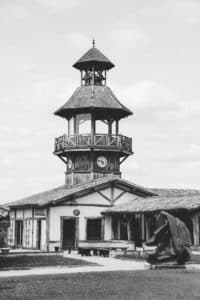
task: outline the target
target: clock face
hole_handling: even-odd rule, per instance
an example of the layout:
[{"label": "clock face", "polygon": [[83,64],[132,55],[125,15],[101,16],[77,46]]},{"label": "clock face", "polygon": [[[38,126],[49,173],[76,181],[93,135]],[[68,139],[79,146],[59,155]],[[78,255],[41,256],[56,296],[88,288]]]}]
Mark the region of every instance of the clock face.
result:
[{"label": "clock face", "polygon": [[100,168],[105,168],[107,165],[107,158],[103,156],[99,156],[97,159],[97,166]]}]

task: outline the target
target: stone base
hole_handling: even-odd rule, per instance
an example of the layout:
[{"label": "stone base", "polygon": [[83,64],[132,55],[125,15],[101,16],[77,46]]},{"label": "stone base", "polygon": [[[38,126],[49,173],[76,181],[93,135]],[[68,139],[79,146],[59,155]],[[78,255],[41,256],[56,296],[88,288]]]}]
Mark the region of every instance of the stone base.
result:
[{"label": "stone base", "polygon": [[150,270],[175,270],[173,269],[185,270],[186,268],[186,266],[185,265],[171,264],[158,264],[156,265],[150,264]]}]

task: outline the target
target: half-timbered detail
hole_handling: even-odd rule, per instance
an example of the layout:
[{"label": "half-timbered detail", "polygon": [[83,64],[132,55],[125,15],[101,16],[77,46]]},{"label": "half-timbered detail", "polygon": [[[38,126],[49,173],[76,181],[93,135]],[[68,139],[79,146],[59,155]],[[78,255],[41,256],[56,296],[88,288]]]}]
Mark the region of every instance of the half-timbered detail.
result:
[{"label": "half-timbered detail", "polygon": [[72,66],[80,71],[80,85],[65,104],[56,111],[55,115],[63,118],[65,130],[63,135],[55,139],[54,154],[65,164],[65,185],[10,203],[10,225],[8,235],[8,242],[10,246],[49,251],[55,251],[69,249],[77,249],[86,255],[92,250],[97,254],[108,255],[110,249],[133,249],[142,245],[152,234],[159,222],[158,213],[163,210],[167,210],[185,222],[190,231],[193,243],[197,247],[200,243],[200,192],[178,191],[147,189],[121,178],[121,165],[132,153],[132,138],[120,133],[120,120],[129,116],[133,113],[120,102],[112,91],[107,85],[107,72],[115,66],[111,61],[96,48],[93,40],[93,47]]}]

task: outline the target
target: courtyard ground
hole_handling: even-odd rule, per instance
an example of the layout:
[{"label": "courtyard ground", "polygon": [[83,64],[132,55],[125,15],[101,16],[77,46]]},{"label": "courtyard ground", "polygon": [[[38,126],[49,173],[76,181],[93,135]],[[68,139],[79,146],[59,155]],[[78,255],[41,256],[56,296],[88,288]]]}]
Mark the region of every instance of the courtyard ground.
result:
[{"label": "courtyard ground", "polygon": [[85,261],[81,259],[75,259],[67,257],[64,257],[60,255],[25,255],[7,256],[1,255],[0,258],[0,272],[1,270],[10,269],[17,269],[41,267],[48,266],[48,267],[53,266],[66,266],[70,267],[79,266],[91,265],[95,265],[96,264]]},{"label": "courtyard ground", "polygon": [[72,300],[86,299],[90,300],[107,299],[124,300],[128,299],[141,300],[172,300],[176,299],[195,300],[200,299],[200,273],[185,271],[157,271],[153,270],[151,271],[107,272],[95,273],[80,273],[74,274],[52,275],[18,277],[0,278],[0,299],[18,299],[23,300],[27,299],[32,300],[34,299],[41,300],[53,299],[58,300]]}]

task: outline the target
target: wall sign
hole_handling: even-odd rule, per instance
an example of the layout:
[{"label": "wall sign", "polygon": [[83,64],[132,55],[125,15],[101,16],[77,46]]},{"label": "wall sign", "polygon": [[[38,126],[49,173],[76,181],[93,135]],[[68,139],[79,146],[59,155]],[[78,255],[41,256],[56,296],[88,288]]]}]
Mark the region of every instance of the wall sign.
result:
[{"label": "wall sign", "polygon": [[45,209],[41,209],[35,208],[34,211],[34,215],[38,217],[45,217],[46,215],[46,210]]},{"label": "wall sign", "polygon": [[80,210],[76,209],[74,209],[73,212],[74,216],[79,216],[80,214]]}]

